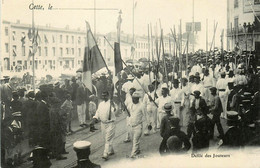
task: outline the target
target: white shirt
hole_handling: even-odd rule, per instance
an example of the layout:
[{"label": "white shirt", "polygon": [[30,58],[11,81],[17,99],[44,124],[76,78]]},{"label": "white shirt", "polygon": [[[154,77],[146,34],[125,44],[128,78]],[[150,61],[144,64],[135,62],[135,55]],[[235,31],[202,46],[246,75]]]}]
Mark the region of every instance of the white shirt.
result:
[{"label": "white shirt", "polygon": [[191,70],[191,72],[193,72],[195,74],[197,72],[201,73],[202,72],[202,68],[198,65],[194,65]]},{"label": "white shirt", "polygon": [[192,93],[197,90],[201,92],[201,95],[203,95],[204,91],[204,86],[200,83],[198,84],[194,83],[191,88],[191,91]]},{"label": "white shirt", "polygon": [[[143,101],[144,105],[147,109],[154,108],[156,108],[156,106],[152,100],[151,102],[147,94],[145,94]],[[156,100],[155,97],[154,92],[155,94],[154,90],[153,92],[150,93],[149,91],[148,93],[154,101]]]},{"label": "white shirt", "polygon": [[142,123],[142,122],[146,120],[145,118],[144,107],[142,103],[140,101],[138,104],[130,103],[127,107],[130,113],[129,121],[131,126],[135,126]]},{"label": "white shirt", "polygon": [[165,112],[163,109],[164,105],[167,103],[173,103],[171,101],[171,97],[169,96],[165,96],[167,97],[160,96],[155,102],[157,103],[158,107],[158,112]]},{"label": "white shirt", "polygon": [[171,96],[173,102],[177,101],[181,101],[181,97],[182,99],[181,95],[182,97],[181,93],[183,91],[179,88],[175,89],[177,88],[173,88],[170,92],[170,96]]},{"label": "white shirt", "polygon": [[93,118],[99,119],[103,122],[106,122],[110,120],[108,120],[109,118],[109,111],[112,111],[110,112],[111,114],[111,120],[113,121],[117,120],[116,119],[114,112],[114,107],[110,104],[110,100],[106,101],[106,102],[104,101],[100,102],[100,105],[99,103],[98,108],[94,117]]},{"label": "white shirt", "polygon": [[204,87],[212,87],[213,85],[213,78],[208,75],[209,76],[204,76],[204,80],[203,81]]},{"label": "white shirt", "polygon": [[218,79],[218,80],[216,84],[216,88],[219,89],[226,89],[227,87],[227,80],[225,78],[222,78]]}]

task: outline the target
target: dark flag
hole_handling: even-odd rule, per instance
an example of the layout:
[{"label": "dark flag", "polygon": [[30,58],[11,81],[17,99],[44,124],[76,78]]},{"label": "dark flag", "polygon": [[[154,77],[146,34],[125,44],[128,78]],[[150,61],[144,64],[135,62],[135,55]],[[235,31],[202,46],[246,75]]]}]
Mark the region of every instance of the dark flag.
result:
[{"label": "dark flag", "polygon": [[119,73],[123,68],[122,60],[121,55],[120,48],[120,44],[116,42],[114,44],[114,56],[115,70],[115,74]]}]

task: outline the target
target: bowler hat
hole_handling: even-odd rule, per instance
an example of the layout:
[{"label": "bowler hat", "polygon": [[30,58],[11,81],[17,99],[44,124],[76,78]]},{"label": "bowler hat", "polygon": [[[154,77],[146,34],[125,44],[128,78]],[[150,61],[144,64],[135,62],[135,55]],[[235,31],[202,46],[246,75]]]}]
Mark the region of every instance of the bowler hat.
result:
[{"label": "bowler hat", "polygon": [[181,147],[182,147],[182,143],[180,139],[176,136],[170,136],[167,140],[167,145],[168,149],[172,152],[176,152],[180,151]]}]

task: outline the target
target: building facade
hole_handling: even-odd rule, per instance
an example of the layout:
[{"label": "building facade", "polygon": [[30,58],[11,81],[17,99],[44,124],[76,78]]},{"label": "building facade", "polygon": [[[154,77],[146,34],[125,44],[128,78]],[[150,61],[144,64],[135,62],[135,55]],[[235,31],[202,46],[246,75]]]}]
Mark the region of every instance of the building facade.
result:
[{"label": "building facade", "polygon": [[[83,66],[84,49],[86,44],[86,31],[78,29],[77,30],[71,29],[67,26],[64,28],[54,28],[49,25],[41,26],[36,25],[35,28],[38,32],[37,41],[37,49],[35,55],[35,70],[41,72],[45,71],[48,72],[61,72],[65,70],[74,71]],[[3,74],[8,71],[15,72],[32,72],[33,63],[32,56],[33,51],[31,34],[32,32],[32,25],[28,24],[23,24],[18,21],[14,23],[7,21],[2,21],[2,34],[1,45],[2,49],[1,58],[1,71]],[[149,59],[149,46],[147,36],[135,36],[135,43],[133,43],[132,35],[126,34],[122,32],[120,38],[120,46],[122,59],[125,60],[132,59],[137,60],[141,58],[145,58]],[[114,52],[112,48],[117,40],[117,35],[114,31],[105,35],[107,39],[107,41],[102,34],[97,34],[95,37],[100,50],[108,66],[114,66]],[[157,60],[156,56],[155,37],[153,37],[153,47],[150,42],[150,51],[153,49],[154,60]],[[164,43],[164,49],[165,53],[169,53],[169,43],[167,39]],[[150,59],[152,59],[152,54],[150,53]],[[164,38],[168,39],[168,37]],[[161,53],[162,55],[162,48]]]},{"label": "building facade", "polygon": [[233,49],[241,51],[250,51],[257,50],[255,51],[259,53],[260,45],[260,0],[227,0],[227,49],[229,50],[233,50]]}]

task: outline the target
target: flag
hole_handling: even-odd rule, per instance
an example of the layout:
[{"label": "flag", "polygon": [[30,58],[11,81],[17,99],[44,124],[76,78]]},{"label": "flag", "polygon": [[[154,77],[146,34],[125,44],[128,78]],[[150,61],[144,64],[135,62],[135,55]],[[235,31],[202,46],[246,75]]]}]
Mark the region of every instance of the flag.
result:
[{"label": "flag", "polygon": [[120,48],[120,44],[116,42],[114,44],[114,58],[115,70],[115,74],[119,73],[123,68],[122,60],[121,55]]},{"label": "flag", "polygon": [[83,78],[82,76],[83,82],[90,91],[92,92],[92,82],[91,75],[99,70],[104,67],[106,67],[106,64],[100,51],[98,47],[92,32],[91,31],[90,27],[88,22],[86,20],[87,36],[87,41],[84,53],[83,70]]},{"label": "flag", "polygon": [[134,5],[134,8],[136,8],[137,4],[137,0]]}]

